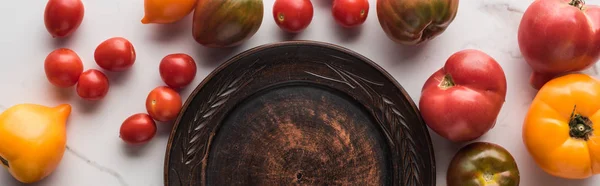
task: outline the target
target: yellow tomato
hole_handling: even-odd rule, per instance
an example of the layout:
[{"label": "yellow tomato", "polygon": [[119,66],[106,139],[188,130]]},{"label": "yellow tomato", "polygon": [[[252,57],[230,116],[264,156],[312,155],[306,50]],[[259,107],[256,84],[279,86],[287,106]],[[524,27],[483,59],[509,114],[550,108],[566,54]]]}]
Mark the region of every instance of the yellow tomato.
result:
[{"label": "yellow tomato", "polygon": [[544,85],[539,91],[533,101],[526,116],[523,127],[523,141],[528,151],[540,168],[552,175],[563,178],[574,179],[581,179],[589,177],[600,172],[600,81],[585,74],[570,74],[553,79]]},{"label": "yellow tomato", "polygon": [[8,169],[12,176],[19,181],[25,183],[31,183],[36,182],[46,177],[56,169],[62,159],[66,146],[66,123],[71,111],[71,106],[67,104],[63,104],[55,107],[48,107],[40,105],[30,104],[21,104],[10,107],[0,115],[0,160],[3,166]]},{"label": "yellow tomato", "polygon": [[144,5],[145,15],[141,21],[143,24],[154,23],[163,24],[172,23],[182,19],[190,13],[191,13],[195,6],[197,0],[145,0]]}]

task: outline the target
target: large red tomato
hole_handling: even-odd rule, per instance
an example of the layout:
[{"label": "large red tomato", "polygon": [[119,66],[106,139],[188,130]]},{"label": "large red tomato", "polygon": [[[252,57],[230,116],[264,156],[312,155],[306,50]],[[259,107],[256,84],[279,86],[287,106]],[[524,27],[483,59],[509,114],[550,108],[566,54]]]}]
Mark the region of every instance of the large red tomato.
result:
[{"label": "large red tomato", "polygon": [[157,127],[154,121],[148,114],[142,113],[138,113],[128,117],[122,124],[120,128],[120,138],[125,142],[129,144],[143,144],[148,142],[156,135]]},{"label": "large red tomato", "polygon": [[369,4],[368,0],[334,0],[332,8],[332,14],[334,18],[337,23],[344,27],[355,27],[363,24],[368,16],[369,10]]},{"label": "large red tomato", "polygon": [[97,100],[101,99],[105,97],[109,90],[109,81],[106,75],[100,71],[95,69],[90,69],[85,71],[80,75],[76,89],[77,94],[82,98],[88,100]]},{"label": "large red tomato", "polygon": [[182,101],[180,95],[174,90],[166,86],[159,86],[152,90],[148,95],[146,101],[146,108],[149,115],[154,119],[158,121],[166,122],[175,119],[178,115],[181,109],[182,105]]},{"label": "large red tomato", "polygon": [[99,44],[96,49],[94,53],[94,58],[97,64],[102,68],[111,71],[123,71],[129,69],[134,63],[136,59],[136,53],[134,47],[130,41],[124,38],[120,37],[114,37],[106,40]]},{"label": "large red tomato", "polygon": [[538,89],[549,80],[559,75],[571,72],[583,70],[593,65],[599,60],[600,54],[600,13],[600,7],[591,5],[584,5],[583,0],[536,0],[528,7],[521,20],[518,31],[518,41],[521,52],[527,62],[533,70],[530,81],[531,85],[535,88]]},{"label": "large red tomato", "polygon": [[174,54],[170,54],[164,57],[161,61],[159,65],[159,72],[162,80],[170,87],[176,89],[182,88],[190,84],[194,79],[197,71],[196,66],[194,59],[190,56],[186,54],[180,53],[176,53]]},{"label": "large red tomato", "polygon": [[74,86],[77,82],[80,76],[83,71],[83,64],[79,56],[72,50],[65,48],[60,48],[51,52],[46,58],[44,64],[45,73],[48,80],[54,85],[58,87],[69,87]]},{"label": "large red tomato", "polygon": [[81,0],[49,0],[46,5],[44,15],[44,21],[46,29],[50,33],[52,37],[66,37],[70,35],[78,29],[82,22],[84,14],[84,6]]},{"label": "large red tomato", "polygon": [[500,65],[491,57],[485,53],[477,50],[462,50],[450,56],[443,67],[429,77],[423,86],[419,106],[420,111],[423,118],[426,123],[430,128],[441,136],[455,142],[469,141],[480,137],[493,127],[505,100],[507,89],[507,84],[504,72]]},{"label": "large red tomato", "polygon": [[273,6],[273,17],[277,25],[283,30],[289,32],[295,33],[300,32],[308,27],[312,20],[313,16],[313,6],[310,0],[276,0]]}]

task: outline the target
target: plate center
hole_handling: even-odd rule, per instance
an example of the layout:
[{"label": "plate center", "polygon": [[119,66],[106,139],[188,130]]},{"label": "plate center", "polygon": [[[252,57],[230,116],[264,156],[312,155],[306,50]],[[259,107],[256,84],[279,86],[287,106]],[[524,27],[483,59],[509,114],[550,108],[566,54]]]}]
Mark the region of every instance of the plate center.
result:
[{"label": "plate center", "polygon": [[391,167],[387,145],[376,124],[362,106],[342,93],[329,89],[305,85],[287,85],[263,91],[247,99],[230,112],[223,122],[211,144],[206,171],[207,185],[288,185],[292,184],[323,185],[388,185]]}]

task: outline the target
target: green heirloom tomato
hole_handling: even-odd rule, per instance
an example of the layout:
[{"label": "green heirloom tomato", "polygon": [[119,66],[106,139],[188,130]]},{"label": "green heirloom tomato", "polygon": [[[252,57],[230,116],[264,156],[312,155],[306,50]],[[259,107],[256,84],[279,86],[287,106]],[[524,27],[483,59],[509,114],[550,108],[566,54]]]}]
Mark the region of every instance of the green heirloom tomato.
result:
[{"label": "green heirloom tomato", "polygon": [[457,13],[458,9],[459,0],[377,0],[377,15],[380,24],[387,36],[392,40],[398,43],[409,45],[416,45],[434,38],[444,32],[449,25],[454,19]]},{"label": "green heirloom tomato", "polygon": [[518,186],[520,181],[520,176],[518,167],[512,155],[504,148],[496,144],[484,142],[474,142],[462,148],[455,155],[450,164],[447,173],[447,186]]}]

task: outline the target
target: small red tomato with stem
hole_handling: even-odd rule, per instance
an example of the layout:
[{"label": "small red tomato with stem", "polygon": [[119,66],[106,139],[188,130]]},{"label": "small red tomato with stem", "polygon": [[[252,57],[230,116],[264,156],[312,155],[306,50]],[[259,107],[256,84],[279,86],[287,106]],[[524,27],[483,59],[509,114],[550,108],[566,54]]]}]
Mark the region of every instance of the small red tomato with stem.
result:
[{"label": "small red tomato with stem", "polygon": [[78,95],[82,98],[86,100],[99,100],[103,98],[108,93],[109,89],[109,81],[106,75],[102,72],[98,70],[94,69],[90,69],[83,72],[80,76],[77,84],[76,91]]},{"label": "small red tomato with stem", "polygon": [[155,135],[157,131],[157,127],[155,121],[148,114],[144,113],[138,113],[130,116],[123,122],[120,128],[120,137],[125,143],[136,145],[140,144],[144,144],[150,141]]},{"label": "small red tomato with stem", "polygon": [[186,54],[180,53],[176,53],[174,54],[170,54],[164,57],[161,61],[159,65],[159,72],[162,80],[170,87],[176,89],[182,88],[190,84],[194,79],[197,71],[196,66],[194,59],[190,56]]},{"label": "small red tomato with stem", "polygon": [[49,0],[46,5],[44,15],[44,21],[46,29],[50,33],[53,38],[60,38],[69,36],[78,29],[81,24],[83,20],[84,12],[84,6],[81,0]]},{"label": "small red tomato with stem", "polygon": [[134,63],[136,59],[136,53],[134,47],[130,41],[122,37],[114,37],[106,40],[99,44],[95,50],[94,54],[94,58],[97,64],[102,68],[106,70],[113,71],[124,71],[130,68]]},{"label": "small red tomato with stem", "polygon": [[313,16],[313,6],[310,0],[276,0],[274,4],[272,13],[276,23],[282,30],[293,33],[297,33],[302,31],[308,27],[312,20]]},{"label": "small red tomato with stem", "polygon": [[337,23],[344,27],[349,27],[347,28],[359,26],[365,22],[368,15],[369,9],[369,4],[368,0],[334,0],[332,8],[332,14],[334,18]]},{"label": "small red tomato with stem", "polygon": [[80,76],[83,71],[83,64],[79,56],[73,50],[65,48],[59,48],[49,53],[45,60],[44,64],[44,68],[46,76],[50,83],[58,87],[64,88],[73,86],[77,83]]},{"label": "small red tomato with stem", "polygon": [[146,101],[146,109],[148,114],[154,119],[158,121],[166,122],[175,119],[178,115],[181,109],[182,105],[182,101],[179,93],[172,89],[166,86],[159,86],[152,90],[148,95]]}]

